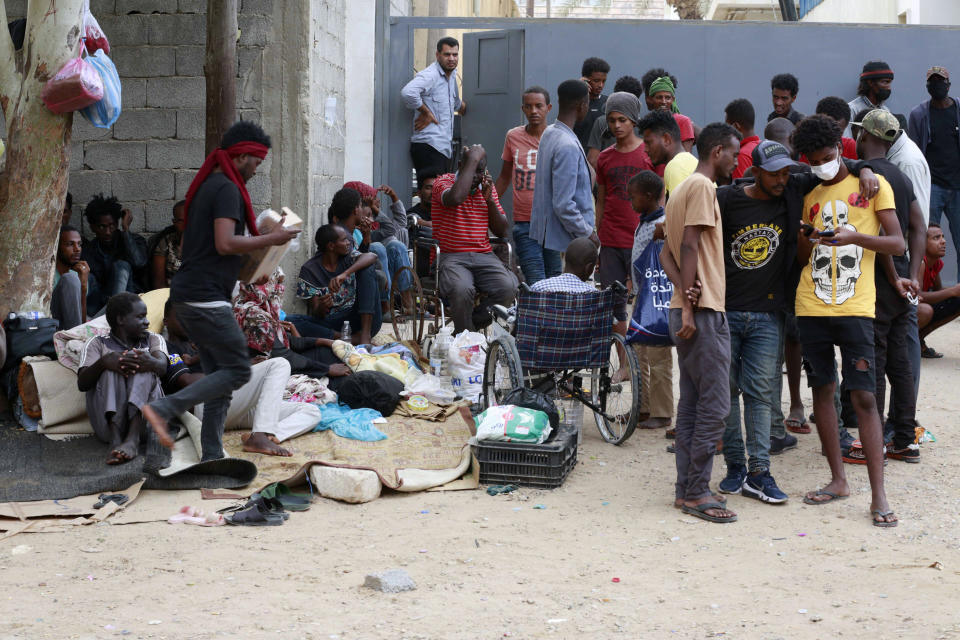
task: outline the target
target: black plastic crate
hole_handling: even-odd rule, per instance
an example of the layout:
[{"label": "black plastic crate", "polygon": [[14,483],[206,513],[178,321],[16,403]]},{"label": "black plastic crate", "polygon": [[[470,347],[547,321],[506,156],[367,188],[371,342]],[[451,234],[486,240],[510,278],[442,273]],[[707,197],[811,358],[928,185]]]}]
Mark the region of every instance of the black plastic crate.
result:
[{"label": "black plastic crate", "polygon": [[553,441],[542,444],[532,444],[512,442],[480,441],[472,447],[480,466],[480,482],[484,484],[513,484],[523,486],[542,488],[555,488],[561,486],[577,460],[577,437],[574,429],[561,427],[561,431]]}]

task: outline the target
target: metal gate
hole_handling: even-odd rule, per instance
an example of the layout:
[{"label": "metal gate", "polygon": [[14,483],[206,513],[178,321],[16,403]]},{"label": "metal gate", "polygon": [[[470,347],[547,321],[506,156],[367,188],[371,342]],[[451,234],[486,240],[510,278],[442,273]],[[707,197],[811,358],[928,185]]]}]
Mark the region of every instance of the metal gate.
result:
[{"label": "metal gate", "polygon": [[[896,73],[889,107],[894,113],[908,114],[915,105],[930,98],[925,91],[925,70],[934,64],[960,70],[960,28],[892,25],[837,25],[827,24],[681,21],[443,18],[394,17],[382,28],[385,45],[377,48],[378,64],[375,179],[395,186],[402,195],[407,195],[413,172],[408,152],[413,115],[403,107],[399,91],[414,74],[414,32],[429,29],[433,35],[447,29],[465,30],[460,71],[468,110],[461,123],[461,135],[466,142],[480,142],[487,150],[491,174],[498,175],[504,135],[509,128],[523,123],[519,96],[525,86],[538,83],[553,92],[561,81],[579,77],[582,60],[597,55],[611,63],[606,94],[620,75],[642,76],[648,69],[661,66],[678,78],[677,99],[682,112],[701,125],[723,119],[725,105],[735,98],[749,98],[757,113],[757,129],[760,134],[771,109],[770,80],[777,73],[790,72],[799,78],[800,90],[795,108],[805,114],[813,113],[818,99],[832,94],[849,100],[855,96],[861,67],[867,60],[884,59]],[[953,246],[948,246],[944,281],[957,273]],[[505,60],[506,67],[485,62]]]}]

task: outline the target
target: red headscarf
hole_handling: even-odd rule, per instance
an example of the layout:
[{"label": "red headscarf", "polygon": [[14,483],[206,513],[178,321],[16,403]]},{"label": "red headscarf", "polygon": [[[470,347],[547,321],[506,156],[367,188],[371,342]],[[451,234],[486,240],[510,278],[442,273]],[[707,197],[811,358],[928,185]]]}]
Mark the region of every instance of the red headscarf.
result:
[{"label": "red headscarf", "polygon": [[362,198],[375,198],[377,194],[377,190],[372,186],[360,181],[351,181],[344,184],[343,187],[355,190],[360,194]]},{"label": "red headscarf", "polygon": [[208,155],[192,182],[186,194],[184,212],[184,224],[186,224],[192,200],[201,185],[218,165],[222,171],[239,189],[245,205],[246,213],[246,225],[252,235],[259,235],[252,205],[243,177],[239,174],[231,159],[244,154],[252,155],[261,159],[265,158],[269,150],[265,145],[251,141],[243,141],[235,144],[226,149],[218,148]]}]

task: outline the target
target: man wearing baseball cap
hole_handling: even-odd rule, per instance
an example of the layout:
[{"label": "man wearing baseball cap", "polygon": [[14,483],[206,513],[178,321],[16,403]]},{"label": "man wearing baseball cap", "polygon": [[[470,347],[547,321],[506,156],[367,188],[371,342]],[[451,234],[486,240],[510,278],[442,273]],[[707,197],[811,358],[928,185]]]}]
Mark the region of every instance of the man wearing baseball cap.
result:
[{"label": "man wearing baseball cap", "polygon": [[[897,218],[909,251],[909,256],[877,254],[877,268],[875,272],[876,299],[874,336],[877,403],[882,416],[886,389],[884,378],[890,378],[891,400],[885,431],[889,445],[887,451],[888,457],[909,462],[919,462],[919,447],[914,443],[916,396],[914,381],[919,377],[919,338],[911,350],[908,333],[918,334],[917,307],[908,300],[908,296],[917,299],[922,262],[926,247],[926,227],[911,181],[885,156],[900,133],[899,121],[890,112],[874,109],[859,122],[858,153],[876,172],[884,177],[892,189]],[[853,448],[844,459],[849,462],[866,462],[861,450]]]},{"label": "man wearing baseball cap", "polygon": [[[809,173],[795,173],[790,170],[797,166],[787,148],[779,142],[764,139],[752,151],[752,179],[740,180],[717,191],[723,235],[726,285],[725,305],[731,340],[730,382],[731,409],[726,421],[723,452],[728,473],[720,485],[720,492],[745,495],[770,504],[786,502],[788,496],[779,489],[769,471],[771,450],[781,451],[791,447],[771,440],[771,413],[780,400],[783,341],[783,312],[792,306],[800,271],[796,261],[798,234],[804,195],[818,184],[819,180]],[[743,419],[747,434],[745,451],[739,402],[741,392],[744,406]],[[862,163],[849,163],[854,171],[862,169]],[[786,435],[791,445],[796,446],[796,437]],[[869,169],[860,174],[868,184]],[[871,191],[877,185],[874,179],[866,188]]]},{"label": "man wearing baseball cap", "polygon": [[[863,67],[859,79],[859,83],[857,91],[857,97],[848,103],[852,114],[856,114],[864,110],[882,109],[889,110],[884,104],[891,94],[891,88],[894,77],[893,71],[887,63],[882,61],[868,61]],[[849,136],[849,131],[844,133]]]},{"label": "man wearing baseball cap", "polygon": [[949,70],[941,66],[932,66],[926,73],[927,90],[931,99],[915,107],[909,115],[908,135],[923,153],[929,166],[931,180],[929,222],[939,224],[943,215],[947,215],[954,245],[960,249],[960,134],[960,102],[948,95],[951,87]]}]

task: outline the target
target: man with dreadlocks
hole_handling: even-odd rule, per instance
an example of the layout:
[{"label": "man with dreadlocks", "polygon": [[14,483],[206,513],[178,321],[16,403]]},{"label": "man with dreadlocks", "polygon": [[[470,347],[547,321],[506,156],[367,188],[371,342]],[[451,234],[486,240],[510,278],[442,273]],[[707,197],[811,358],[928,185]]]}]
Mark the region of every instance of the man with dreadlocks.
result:
[{"label": "man with dreadlocks", "polygon": [[[254,175],[270,149],[270,138],[257,124],[240,120],[224,134],[220,147],[207,157],[190,186],[186,197],[181,269],[172,278],[170,297],[180,322],[198,348],[204,375],[203,379],[173,394],[144,405],[142,412],[163,446],[172,447],[173,443],[166,423],[197,404],[204,404],[201,435],[202,461],[223,458],[222,435],[232,392],[249,380],[251,366],[245,338],[233,313],[230,299],[246,254],[265,247],[285,244],[300,232],[279,225],[269,234],[259,235],[250,198],[245,185]],[[245,226],[250,235],[244,235]]]}]

